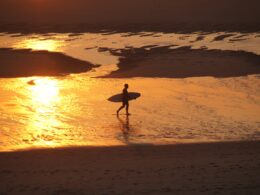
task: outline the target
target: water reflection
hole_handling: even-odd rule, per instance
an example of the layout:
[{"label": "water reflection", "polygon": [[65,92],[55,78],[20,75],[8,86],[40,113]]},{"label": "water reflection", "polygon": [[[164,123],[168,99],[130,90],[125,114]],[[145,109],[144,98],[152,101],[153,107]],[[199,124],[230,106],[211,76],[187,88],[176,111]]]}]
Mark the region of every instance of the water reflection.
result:
[{"label": "water reflection", "polygon": [[57,81],[49,78],[41,78],[43,79],[38,79],[34,80],[34,85],[30,87],[31,93],[32,102],[35,104],[38,109],[37,110],[44,107],[47,108],[45,107],[51,108],[54,103],[59,102],[60,98],[59,97],[59,87]]},{"label": "water reflection", "polygon": [[[87,78],[91,75],[103,75],[116,69],[119,57],[99,48],[110,48],[119,51],[127,47],[139,48],[151,45],[164,46],[170,45],[187,46],[197,49],[205,46],[209,49],[235,50],[242,50],[254,53],[260,54],[259,33],[246,34],[236,33],[231,37],[218,41],[211,41],[218,37],[227,33],[194,33],[186,37],[182,34],[170,33],[158,33],[154,36],[148,33],[138,34],[118,33],[112,34],[86,33],[78,39],[74,39],[66,34],[32,34],[21,36],[14,36],[7,34],[0,36],[0,47],[8,48],[57,51],[81,60],[89,61],[94,64],[102,64],[101,68],[86,75],[74,75],[62,80],[44,77],[31,78],[1,79],[0,84],[0,150],[8,150],[8,148],[45,147],[76,145],[101,145],[167,142],[176,142],[238,140],[248,139],[248,135],[253,135],[250,139],[259,140],[259,77],[253,77],[218,79],[208,78],[172,79],[134,78],[123,82],[131,82],[136,91],[141,91],[145,96],[133,104],[138,117],[129,118],[124,115],[117,119],[111,113],[115,112],[118,106],[106,101],[107,97],[118,92],[123,81],[118,79],[106,80]],[[230,40],[242,35],[244,40],[230,41]],[[33,79],[31,83],[25,84]]]},{"label": "water reflection", "polygon": [[27,48],[25,49],[39,50],[56,51],[58,51],[58,48],[61,47],[62,43],[62,42],[57,40],[51,39],[46,40],[34,39],[26,39],[24,40],[23,40],[16,45],[14,46],[17,48],[22,49]]},{"label": "water reflection", "polygon": [[28,87],[29,106],[30,106],[32,112],[33,112],[26,128],[29,133],[28,135],[31,135],[30,140],[31,144],[35,146],[44,146],[49,145],[47,146],[55,145],[57,134],[62,132],[55,131],[59,128],[63,126],[63,125],[59,118],[59,106],[61,99],[59,91],[59,86],[57,80],[49,78],[43,78],[34,80],[34,85]]},{"label": "water reflection", "polygon": [[124,139],[124,141],[126,144],[130,144],[129,139],[130,126],[129,123],[129,117],[127,114],[125,120],[123,120],[118,114],[117,118],[121,125],[122,134]]},{"label": "water reflection", "polygon": [[[40,77],[5,79],[0,80],[0,138],[0,151],[15,149],[22,149],[30,147],[51,147],[91,145],[114,145],[148,143],[173,143],[245,140],[260,140],[259,127],[259,76],[251,76],[240,78],[228,78],[224,79],[204,78],[170,79],[136,78],[127,80],[113,79],[103,79],[89,78],[83,74],[56,78],[46,77]],[[132,103],[134,115],[129,118],[122,114],[118,119],[113,114],[119,106],[105,100],[120,90],[123,83],[128,82],[136,90],[146,95]]]}]

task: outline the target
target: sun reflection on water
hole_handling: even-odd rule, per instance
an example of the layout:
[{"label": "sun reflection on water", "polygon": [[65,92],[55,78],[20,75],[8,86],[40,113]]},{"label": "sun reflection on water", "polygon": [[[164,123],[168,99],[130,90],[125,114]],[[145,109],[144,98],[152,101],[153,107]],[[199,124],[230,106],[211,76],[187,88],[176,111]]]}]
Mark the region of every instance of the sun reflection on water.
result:
[{"label": "sun reflection on water", "polygon": [[32,100],[37,106],[38,107],[46,106],[49,107],[54,103],[59,101],[59,88],[56,80],[46,79],[38,79],[34,81],[35,83],[35,85],[31,86],[31,94]]},{"label": "sun reflection on water", "polygon": [[20,49],[23,48],[21,49],[27,48],[25,49],[39,50],[56,51],[58,51],[59,48],[62,44],[62,42],[58,40],[50,39],[46,40],[34,39],[26,39],[17,44],[15,47]]},{"label": "sun reflection on water", "polygon": [[27,128],[31,136],[30,141],[32,145],[37,146],[54,146],[58,144],[56,138],[58,134],[63,133],[57,131],[58,128],[63,126],[63,125],[59,118],[59,114],[58,109],[60,101],[60,92],[58,81],[50,78],[43,78],[34,80],[34,85],[30,86],[28,95],[30,98],[30,102],[32,110],[34,111],[32,116],[28,123]]}]

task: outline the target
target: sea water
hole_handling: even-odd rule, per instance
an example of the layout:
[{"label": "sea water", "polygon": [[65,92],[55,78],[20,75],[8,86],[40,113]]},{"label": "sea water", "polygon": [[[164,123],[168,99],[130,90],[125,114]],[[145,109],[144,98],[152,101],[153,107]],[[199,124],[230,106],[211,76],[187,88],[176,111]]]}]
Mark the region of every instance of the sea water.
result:
[{"label": "sea water", "polygon": [[[0,48],[8,48],[21,49],[28,48],[34,50],[47,50],[51,52],[61,52],[69,56],[96,64],[102,65],[91,72],[54,77],[0,78],[0,151],[7,151],[21,149],[49,147],[86,146],[100,146],[146,144],[165,144],[220,141],[251,140],[260,140],[260,88],[259,75],[253,75],[241,77],[220,78],[208,77],[176,79],[172,78],[130,78],[124,79],[102,78],[96,78],[96,76],[106,75],[115,70],[120,59],[107,51],[99,50],[103,47],[114,49],[123,49],[129,47],[138,48],[150,45],[163,46],[168,46],[173,49],[185,46],[189,46],[193,49],[205,48],[209,50],[214,49],[237,51],[241,50],[251,52],[260,55],[260,40],[259,33],[242,33],[236,32],[224,39],[213,41],[217,37],[228,34],[224,32],[208,33],[199,32],[188,34],[153,32],[142,32],[138,33],[87,33],[79,34],[59,33],[37,34],[16,34],[0,33]],[[117,116],[116,111],[121,104],[108,102],[107,98],[121,91],[125,82],[130,85],[129,91],[136,91],[142,94],[141,98],[130,102],[130,116],[125,116],[123,110],[121,115]],[[35,85],[27,84],[34,79]]]}]

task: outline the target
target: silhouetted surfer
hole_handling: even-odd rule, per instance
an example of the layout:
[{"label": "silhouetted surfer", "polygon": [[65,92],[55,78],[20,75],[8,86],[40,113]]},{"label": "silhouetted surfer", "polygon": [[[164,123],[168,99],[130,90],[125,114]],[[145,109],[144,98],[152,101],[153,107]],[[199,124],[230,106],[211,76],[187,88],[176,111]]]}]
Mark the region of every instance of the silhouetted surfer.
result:
[{"label": "silhouetted surfer", "polygon": [[117,115],[119,114],[120,110],[122,110],[125,106],[126,108],[126,115],[130,115],[129,111],[128,113],[129,104],[129,100],[128,102],[129,98],[129,95],[127,90],[128,88],[128,84],[125,84],[124,87],[122,94],[122,101],[123,105],[117,110]]}]

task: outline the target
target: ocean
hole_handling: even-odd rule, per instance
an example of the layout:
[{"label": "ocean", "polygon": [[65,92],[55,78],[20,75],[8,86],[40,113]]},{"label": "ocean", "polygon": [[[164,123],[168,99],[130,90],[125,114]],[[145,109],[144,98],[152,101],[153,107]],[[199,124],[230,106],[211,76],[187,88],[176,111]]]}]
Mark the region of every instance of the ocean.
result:
[{"label": "ocean", "polygon": [[[0,151],[8,151],[35,148],[50,148],[74,146],[101,146],[151,144],[165,144],[226,141],[260,140],[260,88],[259,75],[260,33],[226,32],[204,32],[182,33],[148,32],[103,32],[69,33],[8,33],[4,32],[0,33],[0,48],[12,48],[10,52],[23,51],[28,51],[32,53],[39,51],[58,52],[75,59],[87,62],[96,66],[89,71],[76,74],[63,74],[51,76],[33,76],[6,78],[0,78]],[[111,96],[121,92],[125,83],[129,83],[129,91],[138,92],[142,94],[140,98],[130,102],[130,116],[126,116],[123,110],[118,117],[115,112],[121,104],[106,101]],[[18,65],[26,67],[26,62],[21,61],[17,57]],[[195,64],[197,68],[188,69]],[[218,72],[219,67],[225,71]],[[172,66],[179,67],[172,70]]]}]

